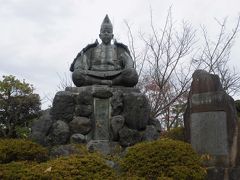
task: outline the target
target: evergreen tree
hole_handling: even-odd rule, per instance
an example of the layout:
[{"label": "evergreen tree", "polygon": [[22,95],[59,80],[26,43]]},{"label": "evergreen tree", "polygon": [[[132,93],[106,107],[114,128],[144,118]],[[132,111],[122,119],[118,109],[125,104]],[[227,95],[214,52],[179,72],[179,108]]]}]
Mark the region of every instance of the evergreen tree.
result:
[{"label": "evergreen tree", "polygon": [[14,76],[10,75],[8,76],[3,76],[2,80],[0,80],[0,132],[1,136],[5,137],[9,137],[13,138],[17,136],[16,131],[17,127],[28,127],[30,120],[37,117],[40,110],[40,98],[38,94],[34,94],[34,89],[32,85],[25,82],[25,80],[21,81]]}]

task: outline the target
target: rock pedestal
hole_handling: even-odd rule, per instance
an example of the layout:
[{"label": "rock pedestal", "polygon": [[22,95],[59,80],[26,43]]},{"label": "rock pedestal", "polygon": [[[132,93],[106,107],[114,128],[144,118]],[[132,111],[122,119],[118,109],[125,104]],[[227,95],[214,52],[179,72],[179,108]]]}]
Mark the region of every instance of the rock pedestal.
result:
[{"label": "rock pedestal", "polygon": [[234,101],[223,89],[218,76],[210,74],[205,71],[201,70],[194,71],[188,102],[187,109],[184,116],[184,121],[186,133],[187,141],[191,143],[192,147],[199,153],[203,155],[209,155],[210,157],[207,166],[223,167],[224,168],[234,167],[236,162],[238,126],[237,125],[237,116]]},{"label": "rock pedestal", "polygon": [[92,85],[94,86],[74,87],[67,87],[65,91],[61,91],[56,94],[53,103],[53,107],[46,113],[49,115],[45,115],[35,122],[33,127],[37,127],[45,124],[49,125],[43,130],[37,128],[33,129],[32,138],[44,145],[53,146],[51,145],[68,144],[69,142],[80,143],[88,142],[88,147],[95,148],[105,153],[112,152],[113,146],[120,145],[123,147],[131,146],[140,141],[158,139],[160,132],[160,123],[149,119],[150,110],[147,99],[138,89],[118,86],[111,87],[106,85]]},{"label": "rock pedestal", "polygon": [[[134,62],[127,46],[116,41],[112,44],[113,36],[113,27],[108,15],[106,15],[101,26],[99,36],[102,41],[100,45],[96,39],[96,42],[88,45],[79,52],[70,67],[73,83],[78,87],[68,87],[63,91],[58,92],[55,96],[51,110],[45,113],[45,116],[36,121],[33,126],[32,138],[38,142],[50,146],[62,144],[66,144],[70,142],[78,143],[87,142],[90,150],[96,149],[101,151],[106,154],[112,151],[113,147],[119,144],[123,147],[129,146],[143,140],[150,140],[158,138],[160,123],[149,119],[150,110],[147,99],[138,89],[134,88],[138,81],[138,75],[134,66]],[[46,127],[42,127],[46,124]]]}]

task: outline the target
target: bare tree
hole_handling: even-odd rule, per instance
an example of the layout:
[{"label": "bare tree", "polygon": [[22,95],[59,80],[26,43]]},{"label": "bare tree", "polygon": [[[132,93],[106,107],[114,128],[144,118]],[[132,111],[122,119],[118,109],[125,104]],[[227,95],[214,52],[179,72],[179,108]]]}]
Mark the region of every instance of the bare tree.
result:
[{"label": "bare tree", "polygon": [[135,39],[133,34],[129,23],[125,20],[124,22],[126,26],[128,31],[127,36],[128,34],[128,39],[129,49],[133,59],[134,63],[134,67],[137,71],[140,78],[142,74],[144,66],[146,63],[147,56],[149,47],[144,43],[144,48],[140,48],[138,51],[135,45]]},{"label": "bare tree", "polygon": [[203,34],[204,40],[204,44],[203,48],[199,51],[200,53],[196,55],[197,56],[193,58],[193,63],[199,67],[206,70],[211,73],[219,75],[222,84],[224,89],[231,95],[234,95],[240,91],[239,86],[240,88],[240,76],[239,72],[236,72],[235,68],[231,68],[228,66],[230,59],[230,57],[231,49],[233,45],[237,35],[239,29],[240,17],[239,15],[236,24],[230,32],[226,30],[227,24],[227,18],[226,18],[221,22],[216,19],[217,24],[220,26],[219,30],[220,30],[218,34],[216,39],[212,40],[209,37],[209,35],[205,27],[201,27]]},{"label": "bare tree", "polygon": [[190,77],[191,73],[191,58],[190,53],[194,43],[195,32],[189,23],[183,21],[181,31],[176,31],[174,25],[170,8],[167,15],[163,29],[157,30],[157,28],[153,22],[152,11],[151,14],[151,24],[150,22],[151,33],[146,34],[142,33],[140,35],[141,40],[144,42],[144,47],[141,55],[136,55],[134,48],[133,38],[130,26],[126,22],[129,32],[130,41],[129,45],[137,66],[140,64],[140,72],[142,73],[139,80],[139,86],[149,99],[151,108],[151,113],[152,117],[157,118],[161,121],[163,126],[168,129],[180,123],[180,114],[183,110],[185,101],[181,104],[179,104],[189,88]]},{"label": "bare tree", "polygon": [[68,73],[64,72],[62,75],[58,73],[59,74],[57,74],[60,80],[60,81],[57,87],[59,89],[57,90],[64,91],[66,87],[73,87],[73,84],[72,79],[70,73]]},{"label": "bare tree", "polygon": [[137,70],[140,74],[138,86],[148,98],[150,103],[152,117],[157,118],[167,130],[182,124],[182,114],[184,110],[190,85],[192,71],[199,68],[207,70],[211,73],[218,74],[225,90],[229,93],[234,94],[240,91],[240,75],[233,69],[229,68],[228,63],[230,59],[230,52],[239,28],[240,17],[238,17],[237,23],[230,33],[226,29],[227,18],[222,23],[217,21],[220,27],[220,31],[216,39],[212,42],[208,37],[207,29],[202,26],[201,28],[203,33],[203,49],[197,49],[195,45],[195,31],[190,24],[183,22],[181,30],[176,31],[176,27],[172,17],[171,9],[170,7],[162,29],[153,24],[153,18],[151,10],[150,25],[151,33],[141,33],[139,39],[141,39],[144,45],[137,51],[135,47],[136,43],[130,25],[125,21],[128,31],[129,47],[135,61]]},{"label": "bare tree", "polygon": [[[71,78],[71,74],[68,72],[64,72],[61,74],[62,73],[57,73],[57,75],[59,79],[59,84],[57,85],[56,92],[60,91],[64,91],[66,88],[67,87],[73,87],[73,83]],[[51,93],[47,93],[49,94],[44,94],[43,98],[41,100],[42,104],[48,104],[50,103],[51,105],[48,105],[48,108],[50,108],[53,102],[54,98],[54,95]]]}]

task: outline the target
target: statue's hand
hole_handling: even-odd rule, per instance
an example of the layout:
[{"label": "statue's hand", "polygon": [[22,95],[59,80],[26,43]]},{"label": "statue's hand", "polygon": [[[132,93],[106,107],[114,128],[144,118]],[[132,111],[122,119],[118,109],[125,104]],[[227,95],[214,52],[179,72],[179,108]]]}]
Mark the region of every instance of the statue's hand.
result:
[{"label": "statue's hand", "polygon": [[103,78],[115,76],[120,74],[122,71],[92,71],[90,70],[85,72],[87,73],[85,74],[97,77],[99,77]]}]

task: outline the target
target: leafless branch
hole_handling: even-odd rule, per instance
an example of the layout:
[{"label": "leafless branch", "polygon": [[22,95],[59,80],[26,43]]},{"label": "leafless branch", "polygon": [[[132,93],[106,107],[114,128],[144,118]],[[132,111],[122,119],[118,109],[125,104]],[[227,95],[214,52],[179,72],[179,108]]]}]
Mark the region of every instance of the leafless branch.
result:
[{"label": "leafless branch", "polygon": [[239,83],[240,77],[239,73],[237,73],[235,69],[231,69],[228,65],[230,58],[231,49],[236,38],[237,34],[239,30],[240,21],[240,17],[239,15],[236,23],[232,30],[229,33],[226,29],[227,25],[227,18],[225,18],[222,22],[220,21],[215,18],[216,22],[220,26],[220,30],[215,41],[211,41],[208,37],[209,35],[207,31],[206,32],[206,28],[202,27],[202,30],[204,38],[204,43],[205,43],[204,47],[196,59],[195,57],[192,63],[197,64],[197,68],[201,67],[211,73],[219,75],[222,84],[224,89],[231,95],[234,95],[240,92],[239,88],[240,82]]}]

